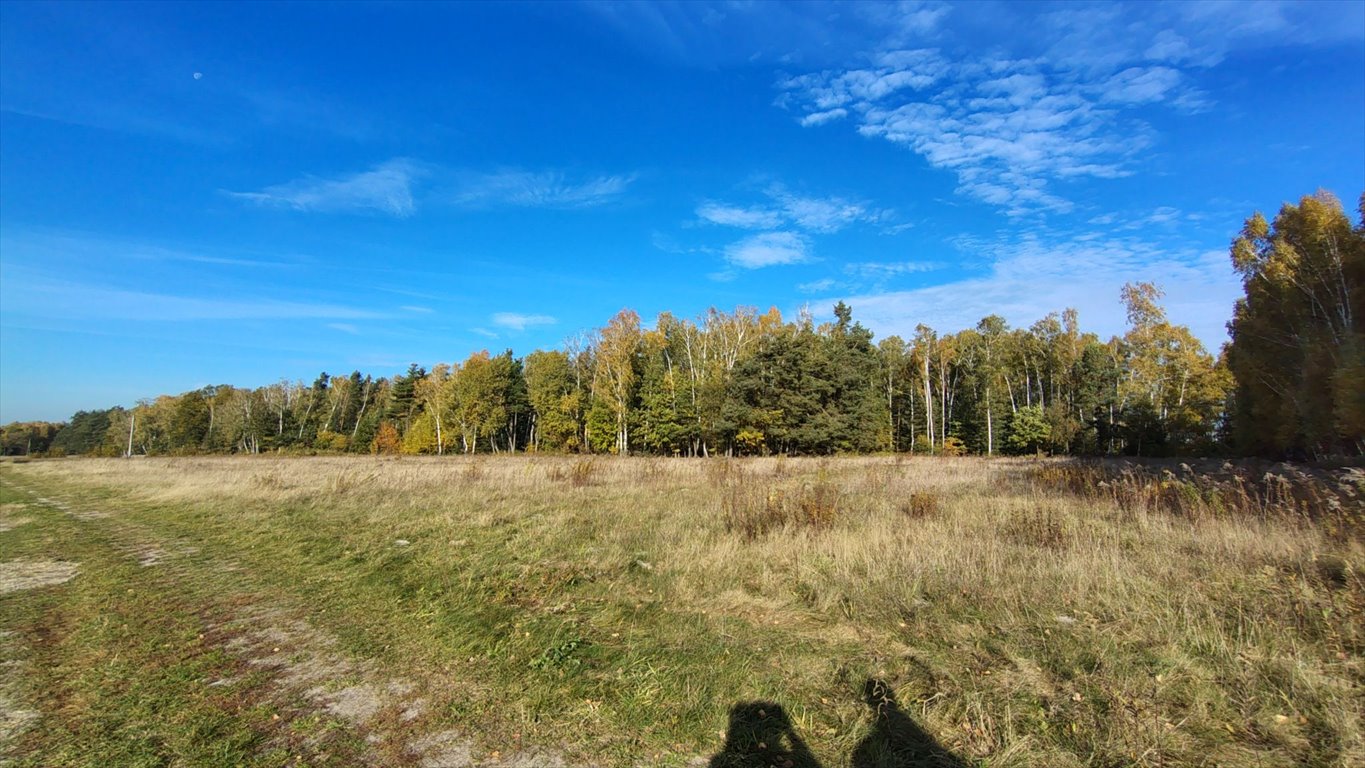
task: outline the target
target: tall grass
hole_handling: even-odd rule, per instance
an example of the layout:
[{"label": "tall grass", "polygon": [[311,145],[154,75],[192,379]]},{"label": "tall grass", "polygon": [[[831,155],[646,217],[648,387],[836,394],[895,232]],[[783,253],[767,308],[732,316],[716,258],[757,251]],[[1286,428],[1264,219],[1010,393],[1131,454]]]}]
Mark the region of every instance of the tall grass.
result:
[{"label": "tall grass", "polygon": [[3,470],[41,486],[63,488],[130,521],[240,561],[253,579],[318,606],[311,619],[339,636],[345,648],[420,675],[481,680],[446,711],[453,722],[496,740],[513,734],[609,765],[681,764],[717,750],[729,708],[741,700],[779,701],[812,751],[829,765],[843,764],[872,726],[861,698],[866,679],[887,681],[910,717],[962,759],[996,766],[1137,765],[1352,765],[1364,763],[1365,560],[1358,484],[1351,474],[1268,469],[947,458],[680,460],[534,457],[336,458],[34,461]]}]

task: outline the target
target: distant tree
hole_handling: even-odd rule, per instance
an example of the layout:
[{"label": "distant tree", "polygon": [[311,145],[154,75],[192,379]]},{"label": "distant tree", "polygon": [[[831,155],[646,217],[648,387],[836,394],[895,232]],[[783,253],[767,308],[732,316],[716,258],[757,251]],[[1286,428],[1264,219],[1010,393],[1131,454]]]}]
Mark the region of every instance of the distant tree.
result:
[{"label": "distant tree", "polygon": [[889,415],[879,382],[881,366],[876,349],[872,343],[873,333],[853,320],[851,307],[840,301],[834,308],[836,322],[827,328],[825,336],[826,372],[829,378],[829,407],[824,410],[830,414],[832,431],[826,451],[861,452],[889,449],[891,436],[888,426]]},{"label": "distant tree", "polygon": [[510,349],[493,359],[495,376],[501,388],[501,397],[504,407],[504,421],[498,433],[507,451],[512,452],[525,447],[529,439],[532,420],[532,411],[522,360],[515,358]]},{"label": "distant tree", "polygon": [[[69,430],[70,425],[37,421],[29,422],[13,422],[0,428],[0,454],[8,456],[23,456],[47,453],[55,447],[58,452],[67,452],[56,440],[60,434]],[[80,412],[79,416],[88,412]],[[94,412],[103,414],[107,412]]]},{"label": "distant tree", "polygon": [[490,450],[496,451],[495,435],[504,428],[507,420],[506,396],[507,384],[502,368],[485,350],[471,355],[451,376],[452,398],[456,422],[460,430],[463,449],[466,453],[476,452],[481,438],[487,441]]},{"label": "distant tree", "polygon": [[405,375],[395,377],[390,388],[385,418],[394,423],[401,432],[405,432],[420,409],[421,403],[417,396],[417,384],[427,376],[427,370],[413,362]]},{"label": "distant tree", "polygon": [[635,396],[638,377],[636,368],[638,351],[642,337],[639,316],[633,310],[623,309],[601,331],[596,357],[597,365],[594,377],[593,396],[604,405],[611,417],[615,433],[613,451],[621,455],[629,454],[630,409]]},{"label": "distant tree", "polygon": [[436,364],[427,376],[415,382],[414,398],[420,404],[423,417],[410,426],[404,442],[405,449],[410,445],[421,446],[409,452],[432,452],[441,455],[453,441],[443,428],[450,408],[451,381],[451,368],[445,364]]},{"label": "distant tree", "polygon": [[888,447],[894,452],[900,450],[914,438],[915,395],[913,383],[915,373],[906,343],[899,337],[893,335],[880,341],[877,345],[879,368],[877,385],[881,396],[885,398],[885,410],[887,417]]},{"label": "distant tree", "polygon": [[208,399],[202,391],[190,391],[176,397],[165,434],[169,442],[169,449],[178,453],[192,453],[198,451],[206,441],[212,421],[212,413]]},{"label": "distant tree", "polygon": [[402,446],[398,431],[392,423],[384,421],[379,426],[371,443],[371,453],[382,455],[396,455],[401,452]]},{"label": "distant tree", "polygon": [[[79,411],[71,417],[70,421],[53,436],[48,439],[51,447],[69,455],[77,455],[97,453],[102,444],[110,423],[110,410],[96,410],[94,411]],[[47,450],[49,445],[44,445],[42,449],[34,450]]]},{"label": "distant tree", "polygon": [[556,350],[548,351],[536,350],[524,359],[524,378],[531,407],[531,446],[536,450],[570,450],[579,429],[575,415],[581,411],[580,394],[575,385],[574,374],[569,356],[566,352]]},{"label": "distant tree", "polygon": [[678,378],[680,372],[675,364],[667,333],[673,320],[671,316],[660,316],[655,330],[645,332],[642,337],[641,348],[642,364],[637,427],[639,441],[646,449],[663,454],[681,452],[686,440],[687,427],[680,405],[682,401]]},{"label": "distant tree", "polygon": [[1040,451],[1049,438],[1051,427],[1046,417],[1042,406],[1034,405],[1026,405],[1014,411],[1010,417],[1006,443],[1013,453],[1030,453]]},{"label": "distant tree", "polygon": [[367,375],[364,382],[361,403],[352,428],[349,444],[351,451],[367,451],[374,439],[382,422],[385,409],[384,404],[389,400],[389,381],[383,378],[373,379]]},{"label": "distant tree", "polygon": [[1302,198],[1298,205],[1285,204],[1271,224],[1258,212],[1249,219],[1231,249],[1232,265],[1242,277],[1245,296],[1238,301],[1229,328],[1232,338],[1226,359],[1236,383],[1233,435],[1241,450],[1263,454],[1320,456],[1335,453],[1365,454],[1365,289],[1365,194],[1360,199],[1360,221],[1354,228],[1336,198],[1326,192]]}]

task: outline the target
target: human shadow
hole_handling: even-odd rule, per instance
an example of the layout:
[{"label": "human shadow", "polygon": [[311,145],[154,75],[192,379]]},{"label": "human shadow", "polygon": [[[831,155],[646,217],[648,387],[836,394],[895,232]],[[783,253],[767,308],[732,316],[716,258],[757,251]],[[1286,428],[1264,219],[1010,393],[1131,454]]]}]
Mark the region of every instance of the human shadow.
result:
[{"label": "human shadow", "polygon": [[708,768],[822,768],[795,730],[785,710],[773,701],[740,702],[731,708],[726,739],[721,751],[712,757]]},{"label": "human shadow", "polygon": [[[969,764],[942,746],[900,709],[893,690],[885,681],[870,678],[864,685],[863,700],[874,712],[873,728],[855,747],[850,764],[850,768],[969,768]],[[823,768],[800,737],[782,706],[769,700],[737,703],[729,712],[729,726],[722,749],[711,758],[707,768]]]},{"label": "human shadow", "polygon": [[942,746],[899,708],[893,689],[884,681],[870,678],[865,684],[863,694],[864,700],[875,712],[873,729],[855,748],[851,761],[851,768],[969,768],[967,763]]}]

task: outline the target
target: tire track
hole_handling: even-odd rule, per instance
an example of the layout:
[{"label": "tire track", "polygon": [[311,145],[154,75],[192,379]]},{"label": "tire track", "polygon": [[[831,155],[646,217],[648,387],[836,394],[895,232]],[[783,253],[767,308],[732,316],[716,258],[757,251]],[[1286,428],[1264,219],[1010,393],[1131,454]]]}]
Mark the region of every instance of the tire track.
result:
[{"label": "tire track", "polygon": [[[396,760],[423,768],[568,768],[562,757],[552,752],[514,752],[483,760],[475,759],[475,742],[457,729],[421,729],[428,714],[428,702],[418,682],[387,674],[374,662],[345,654],[334,637],[311,624],[301,608],[271,604],[256,594],[239,593],[233,606],[214,605],[222,599],[211,592],[199,611],[206,637],[251,667],[267,671],[276,697],[303,699],[318,712],[332,716],[365,736],[367,765],[392,766]],[[196,571],[208,568],[220,573],[244,572],[242,565],[216,557],[209,558],[185,541],[160,538],[142,526],[105,511],[86,506],[62,494],[45,495],[10,476],[5,482],[34,501],[99,529],[120,550],[144,567],[164,570],[164,578],[201,594]],[[204,681],[209,686],[231,684],[232,680]],[[17,717],[16,723],[31,724],[31,717]],[[32,714],[15,706],[15,713]],[[0,584],[5,575],[0,563]]]}]

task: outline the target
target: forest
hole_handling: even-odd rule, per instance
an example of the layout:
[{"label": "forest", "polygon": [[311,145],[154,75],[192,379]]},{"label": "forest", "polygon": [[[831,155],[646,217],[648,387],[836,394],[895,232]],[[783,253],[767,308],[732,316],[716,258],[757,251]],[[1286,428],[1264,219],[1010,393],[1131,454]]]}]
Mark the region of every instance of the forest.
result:
[{"label": "forest", "polygon": [[793,319],[747,307],[710,311],[693,321],[662,312],[649,327],[631,309],[623,309],[599,329],[574,336],[561,349],[533,351],[523,357],[479,351],[460,362],[418,366],[387,379],[360,373],[247,388],[227,384],[139,401],[136,406],[77,412],[67,423],[23,422],[2,428],[5,455],[158,455],[263,452],[421,454],[533,451],[691,456],[903,452],[931,454],[1256,455],[1306,459],[1365,455],[1365,194],[1354,226],[1336,197],[1321,192],[1284,206],[1271,222],[1258,213],[1248,219],[1229,252],[1245,290],[1228,325],[1231,341],[1215,354],[1165,314],[1158,285],[1132,282],[1121,290],[1128,330],[1107,340],[1082,330],[1077,312],[1068,308],[1016,329],[996,314],[951,334],[920,324],[912,338],[875,338],[841,301],[831,322],[817,324],[807,311]]}]

